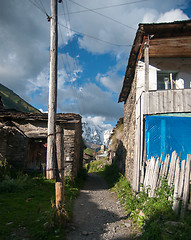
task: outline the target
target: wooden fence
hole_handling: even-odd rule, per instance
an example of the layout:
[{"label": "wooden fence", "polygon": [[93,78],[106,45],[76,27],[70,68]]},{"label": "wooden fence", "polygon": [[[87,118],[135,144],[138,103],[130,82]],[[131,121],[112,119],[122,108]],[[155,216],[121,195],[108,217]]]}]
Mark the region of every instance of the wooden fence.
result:
[{"label": "wooden fence", "polygon": [[174,187],[173,205],[173,209],[177,214],[179,211],[179,202],[182,201],[182,206],[181,213],[183,214],[186,207],[187,206],[190,193],[190,174],[191,154],[187,154],[187,161],[183,160],[182,160],[180,164],[180,160],[177,156],[177,154],[175,150],[172,154],[171,159],[169,154],[166,155],[165,160],[164,162],[161,162],[162,158],[162,154],[160,159],[155,160],[155,157],[151,157],[147,163],[144,173],[141,178],[141,182],[143,187],[148,190],[149,197],[153,197],[155,193],[155,189],[159,186],[161,185],[161,181],[165,176],[168,180],[168,184],[170,187]]}]

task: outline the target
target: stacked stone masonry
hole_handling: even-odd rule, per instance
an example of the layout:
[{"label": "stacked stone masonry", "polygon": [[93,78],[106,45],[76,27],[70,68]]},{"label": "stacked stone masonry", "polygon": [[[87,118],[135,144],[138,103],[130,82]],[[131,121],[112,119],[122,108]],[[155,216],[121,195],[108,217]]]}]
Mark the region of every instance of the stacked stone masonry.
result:
[{"label": "stacked stone masonry", "polygon": [[[18,117],[20,112],[8,115],[6,112],[0,111],[0,160],[2,161],[6,160],[12,167],[23,170],[35,170],[42,171],[43,167],[41,166],[46,163],[47,134],[47,118],[40,120],[40,117],[36,118],[35,116],[28,118],[22,116]],[[74,114],[72,119],[67,120],[67,119],[60,120],[59,124],[63,127],[64,131],[64,149],[65,175],[73,177],[77,176],[78,172],[82,166],[83,154],[82,132],[81,117],[78,115]]]},{"label": "stacked stone masonry", "polygon": [[128,98],[124,104],[124,133],[123,144],[126,150],[125,170],[125,174],[126,178],[130,181],[131,185],[133,184],[133,176],[134,160],[134,156],[135,136],[135,130],[136,110],[136,77],[135,80],[132,85],[130,93],[128,97]]}]

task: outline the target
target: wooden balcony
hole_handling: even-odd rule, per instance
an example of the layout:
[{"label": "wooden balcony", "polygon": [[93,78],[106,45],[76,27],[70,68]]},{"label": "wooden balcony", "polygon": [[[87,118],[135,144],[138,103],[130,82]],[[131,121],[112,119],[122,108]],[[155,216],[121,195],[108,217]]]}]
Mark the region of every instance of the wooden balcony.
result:
[{"label": "wooden balcony", "polygon": [[144,92],[143,95],[142,110],[142,114],[152,114],[173,113],[182,113],[191,112],[191,89],[179,89],[177,90],[163,90]]}]

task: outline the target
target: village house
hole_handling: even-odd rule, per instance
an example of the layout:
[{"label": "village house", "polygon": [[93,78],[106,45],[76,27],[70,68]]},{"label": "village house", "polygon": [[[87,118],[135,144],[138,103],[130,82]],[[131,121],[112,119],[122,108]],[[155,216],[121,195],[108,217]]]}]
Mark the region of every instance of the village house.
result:
[{"label": "village house", "polygon": [[181,159],[185,159],[187,154],[191,154],[191,106],[190,102],[191,96],[191,20],[179,21],[167,23],[139,24],[138,28],[130,54],[123,85],[119,98],[119,102],[124,102],[124,118],[123,145],[126,150],[125,163],[125,173],[126,177],[130,182],[134,190],[138,191],[144,169],[144,165],[151,156],[160,157],[161,155],[170,154],[176,150]]},{"label": "village house", "polygon": [[[4,110],[2,107],[0,110],[0,160],[2,161],[6,160],[11,166],[17,169],[28,170],[26,171],[33,170],[42,171],[42,170],[46,163],[47,134],[47,127],[48,115],[44,113],[27,113],[19,112],[15,110]],[[81,121],[81,116],[77,114],[71,113],[58,113],[57,116],[56,124],[61,126],[64,130],[64,159],[65,163],[64,167],[65,175],[75,177],[82,166],[83,156],[82,126]]]}]

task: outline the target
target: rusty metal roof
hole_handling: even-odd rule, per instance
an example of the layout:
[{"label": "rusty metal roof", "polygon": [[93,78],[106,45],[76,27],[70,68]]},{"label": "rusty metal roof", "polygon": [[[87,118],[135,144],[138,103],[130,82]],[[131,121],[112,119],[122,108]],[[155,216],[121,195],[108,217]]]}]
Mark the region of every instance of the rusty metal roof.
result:
[{"label": "rusty metal roof", "polygon": [[191,58],[191,20],[187,20],[185,21],[177,21],[169,23],[161,23],[143,24],[139,24],[139,28],[138,28],[130,54],[126,71],[124,79],[123,86],[119,98],[118,102],[122,102],[126,100],[130,92],[132,83],[134,78],[136,66],[137,62],[143,57],[142,47],[144,42],[144,37],[149,35],[149,55],[150,59],[163,58]]}]

